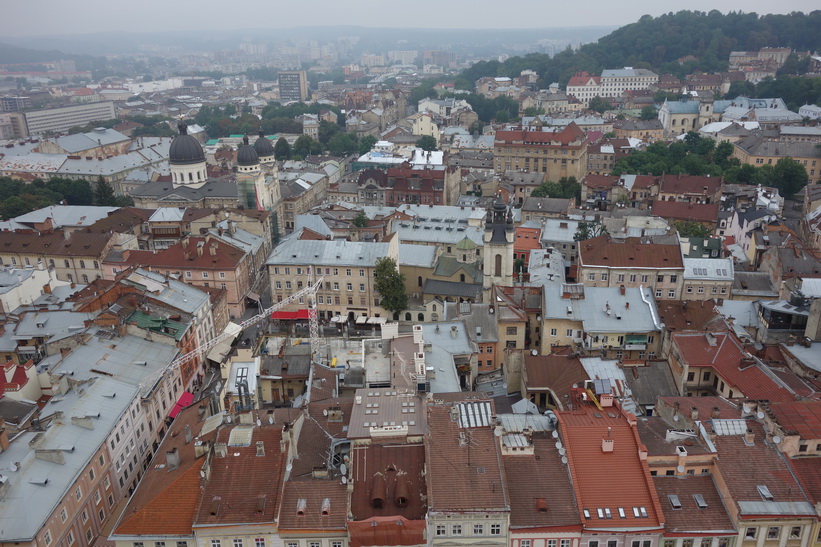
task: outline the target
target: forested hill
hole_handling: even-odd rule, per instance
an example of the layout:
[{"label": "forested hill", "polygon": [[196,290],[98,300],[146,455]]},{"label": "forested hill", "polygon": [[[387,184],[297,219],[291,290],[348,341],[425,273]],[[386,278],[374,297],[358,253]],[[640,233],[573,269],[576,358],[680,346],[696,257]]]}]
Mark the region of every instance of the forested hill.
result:
[{"label": "forested hill", "polygon": [[[528,68],[538,71],[543,83],[558,82],[564,86],[575,71],[583,70],[597,74],[603,69],[628,66],[649,68],[661,74],[672,73],[680,77],[697,69],[706,72],[726,70],[730,51],[738,50],[756,50],[762,47],[790,47],[799,51],[821,51],[821,9],[807,14],[799,12],[784,15],[731,12],[725,15],[714,9],[708,13],[695,11],[682,11],[655,17],[645,15],[637,22],[622,27],[593,43],[583,45],[578,51],[565,50],[551,59],[547,54],[533,54],[522,57],[512,57],[501,63],[497,61],[482,61],[467,69],[456,82],[461,88],[472,89],[475,80],[485,76],[518,76],[521,71]],[[697,58],[680,64],[677,60],[688,55]]]}]

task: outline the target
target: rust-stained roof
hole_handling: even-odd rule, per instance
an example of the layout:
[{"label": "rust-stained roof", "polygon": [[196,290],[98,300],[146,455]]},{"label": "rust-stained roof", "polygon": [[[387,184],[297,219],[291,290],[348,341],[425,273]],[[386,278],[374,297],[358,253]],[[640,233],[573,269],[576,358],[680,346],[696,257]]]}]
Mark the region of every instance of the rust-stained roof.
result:
[{"label": "rust-stained roof", "polygon": [[[242,250],[213,237],[191,237],[166,249],[155,252],[151,251],[125,251],[122,263],[138,265],[150,269],[165,268],[179,270],[192,269],[201,270],[233,270],[241,263],[245,255]],[[198,253],[198,246],[202,242],[202,253]]]},{"label": "rust-stained roof", "polygon": [[[195,518],[195,526],[208,526],[241,523],[273,523],[278,515],[286,453],[281,451],[282,425],[263,422],[262,426],[236,425],[218,430],[217,443],[228,443],[226,456],[212,458],[210,478],[203,489]],[[230,437],[232,432],[250,428],[250,441],[247,446],[231,446]],[[263,442],[264,456],[258,456],[256,442]]]},{"label": "rust-stained roof", "polygon": [[774,413],[777,421],[786,432],[796,432],[803,440],[812,440],[821,439],[821,401],[793,401],[789,402],[774,402],[769,405],[770,410]]},{"label": "rust-stained roof", "polygon": [[[697,476],[657,476],[653,479],[665,518],[665,536],[692,533],[700,535],[736,535],[735,529],[711,475],[701,475]],[[696,495],[701,496],[697,502]],[[698,506],[703,499],[703,505]],[[677,502],[677,508],[672,505]]]},{"label": "rust-stained roof", "polygon": [[[574,411],[557,411],[562,438],[567,452],[572,480],[575,488],[577,506],[585,529],[596,530],[631,528],[658,529],[664,525],[664,519],[646,461],[640,459],[639,452],[641,445],[633,416],[622,413],[618,406],[606,407],[601,411],[589,404],[583,404]],[[619,507],[624,510],[625,518],[620,518]],[[606,518],[606,509],[610,510],[612,518]],[[603,449],[612,442],[610,452]],[[605,518],[598,518],[600,508]],[[589,513],[590,518],[583,514],[585,509]]]},{"label": "rust-stained roof", "polygon": [[113,235],[109,233],[104,234],[77,232],[65,235],[61,232],[46,234],[34,232],[30,233],[10,232],[0,232],[0,256],[4,253],[18,253],[32,255],[53,255],[70,257],[77,256],[102,256]]},{"label": "rust-stained roof", "polygon": [[705,329],[708,324],[714,324],[714,320],[717,316],[715,309],[715,303],[711,300],[698,302],[678,301],[656,301],[656,303],[661,321],[669,331],[701,331]]},{"label": "rust-stained roof", "polygon": [[759,485],[766,486],[775,502],[807,502],[807,499],[796,481],[787,464],[786,459],[771,443],[765,442],[766,436],[763,426],[757,422],[747,419],[746,426],[754,433],[754,440],[751,446],[746,443],[744,435],[716,435],[715,443],[719,456],[717,462],[719,471],[734,502],[762,502],[763,498],[758,488]]},{"label": "rust-stained roof", "polygon": [[664,201],[656,200],[651,209],[654,216],[672,219],[672,220],[702,222],[703,223],[714,223],[718,222],[719,204],[717,203],[705,204],[670,201]]},{"label": "rust-stained roof", "polygon": [[585,140],[586,138],[584,133],[575,122],[572,122],[560,131],[549,131],[507,130],[497,131],[495,137],[495,144],[503,146],[514,144],[547,145],[564,146],[571,145],[571,143],[578,142],[579,147]]},{"label": "rust-stained roof", "polygon": [[581,522],[574,499],[574,493],[567,466],[561,462],[561,456],[556,446],[556,441],[544,433],[533,434],[532,442],[534,449],[534,455],[504,455],[503,459],[511,501],[510,527],[518,529],[540,527],[571,527],[576,531],[581,531]]},{"label": "rust-stained roof", "polygon": [[509,496],[503,472],[499,446],[490,426],[465,429],[459,428],[459,420],[452,420],[450,404],[428,406],[428,432],[425,438],[425,446],[428,471],[428,504],[431,511],[462,511],[509,510]]},{"label": "rust-stained roof", "polygon": [[418,520],[410,521],[402,517],[375,517],[362,521],[356,522],[352,521],[347,524],[350,536],[349,547],[372,547],[389,545],[394,546],[411,546],[422,545],[427,542],[425,533],[427,524],[426,520]]},{"label": "rust-stained roof", "polygon": [[802,485],[810,500],[814,504],[821,503],[821,457],[806,457],[794,458],[788,461],[793,469],[798,480]]},{"label": "rust-stained roof", "polygon": [[[216,434],[212,432],[206,435],[200,435],[203,423],[199,417],[199,405],[194,404],[179,412],[157,452],[157,457],[147,471],[125,509],[117,526],[113,531],[113,535],[131,536],[138,535],[190,535],[200,498],[200,470],[207,457],[195,458],[194,441],[186,443],[185,427],[190,427],[192,436],[204,441],[212,441]],[[176,448],[179,452],[180,464],[176,470],[169,470],[167,466],[158,467],[164,463],[162,455]]]},{"label": "rust-stained roof", "polygon": [[[278,522],[279,530],[284,532],[333,531],[345,532],[347,517],[347,488],[338,478],[320,479],[296,480],[285,482]],[[305,500],[304,504],[299,500]]]},{"label": "rust-stained roof", "polygon": [[626,238],[622,240],[611,240],[606,234],[586,241],[579,244],[579,267],[641,268],[672,268],[683,269],[683,261],[680,246],[649,243],[642,243],[641,238]]},{"label": "rust-stained roof", "polygon": [[[373,444],[365,446],[353,446],[350,456],[350,480],[354,486],[351,498],[351,513],[354,520],[364,520],[374,517],[400,516],[412,520],[424,519],[427,511],[427,489],[423,472],[425,468],[425,447],[421,444]],[[376,496],[382,500],[381,505],[373,503]]]},{"label": "rust-stained roof", "polygon": [[550,389],[556,396],[559,401],[566,402],[565,395],[570,393],[573,384],[583,385],[584,381],[590,379],[578,357],[566,355],[535,355],[525,354],[525,364],[528,390],[539,390]]},{"label": "rust-stained roof", "polygon": [[661,177],[660,190],[661,193],[679,194],[688,194],[711,195],[716,193],[721,189],[723,179],[720,177],[666,174]]},{"label": "rust-stained roof", "polygon": [[111,232],[122,233],[131,233],[135,231],[139,233],[141,224],[148,221],[148,219],[154,211],[153,209],[143,209],[132,207],[124,207],[111,212],[106,218],[101,219],[85,228],[85,232],[100,233],[107,233]]}]

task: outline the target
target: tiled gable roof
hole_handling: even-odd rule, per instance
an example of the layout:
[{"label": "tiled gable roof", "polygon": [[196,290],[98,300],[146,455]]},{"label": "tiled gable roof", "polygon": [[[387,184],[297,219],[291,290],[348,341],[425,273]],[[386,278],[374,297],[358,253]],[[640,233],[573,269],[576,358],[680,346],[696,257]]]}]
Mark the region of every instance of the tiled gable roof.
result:
[{"label": "tiled gable roof", "polygon": [[662,201],[656,200],[652,207],[652,212],[655,216],[677,220],[716,223],[718,219],[719,206],[717,203],[707,204],[690,203],[673,201]]},{"label": "tiled gable roof", "polygon": [[606,234],[585,241],[579,245],[579,264],[584,267],[639,268],[683,268],[683,262],[680,245],[668,245],[649,243],[643,243],[640,238],[626,238],[622,240],[611,240]]}]

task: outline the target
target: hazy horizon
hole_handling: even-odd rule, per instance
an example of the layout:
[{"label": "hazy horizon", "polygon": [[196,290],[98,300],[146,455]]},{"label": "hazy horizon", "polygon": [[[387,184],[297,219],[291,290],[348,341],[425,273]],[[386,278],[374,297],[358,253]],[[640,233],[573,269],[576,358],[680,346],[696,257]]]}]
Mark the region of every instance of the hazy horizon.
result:
[{"label": "hazy horizon", "polygon": [[[146,32],[195,31],[280,30],[307,27],[353,26],[367,28],[456,29],[497,29],[501,30],[573,27],[622,26],[636,21],[645,14],[656,16],[666,13],[684,10],[708,12],[715,8],[724,13],[731,11],[755,12],[760,15],[771,13],[810,12],[818,9],[817,0],[787,0],[775,6],[762,0],[730,0],[717,6],[712,1],[694,0],[683,6],[679,3],[642,0],[619,4],[594,0],[587,2],[581,10],[573,3],[534,8],[532,1],[516,0],[503,3],[503,9],[492,9],[489,0],[440,2],[417,0],[404,9],[388,10],[384,6],[362,0],[352,0],[342,3],[329,0],[317,0],[310,5],[310,18],[306,18],[302,5],[283,5],[263,0],[250,0],[230,5],[214,0],[202,0],[196,3],[149,0],[130,4],[126,10],[114,10],[108,0],[76,0],[70,3],[59,0],[44,0],[40,2],[14,2],[6,6],[2,37],[31,37],[57,35],[78,35],[111,32]],[[397,14],[407,15],[403,20]]]}]

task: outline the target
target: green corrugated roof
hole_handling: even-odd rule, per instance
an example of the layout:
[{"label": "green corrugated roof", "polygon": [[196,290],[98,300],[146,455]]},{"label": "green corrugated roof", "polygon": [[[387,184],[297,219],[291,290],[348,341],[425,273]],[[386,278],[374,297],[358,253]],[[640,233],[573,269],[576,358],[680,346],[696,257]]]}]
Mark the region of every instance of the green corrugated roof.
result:
[{"label": "green corrugated roof", "polygon": [[214,145],[219,144],[219,139],[211,139],[205,142],[206,146],[210,145]]},{"label": "green corrugated roof", "polygon": [[187,327],[185,324],[160,317],[152,316],[140,311],[135,311],[127,318],[127,323],[133,324],[141,328],[169,336],[174,337],[176,341],[180,341]]},{"label": "green corrugated roof", "polygon": [[458,243],[457,242],[456,248],[460,250],[471,250],[477,247],[476,243],[470,239],[470,238],[466,237]]}]

